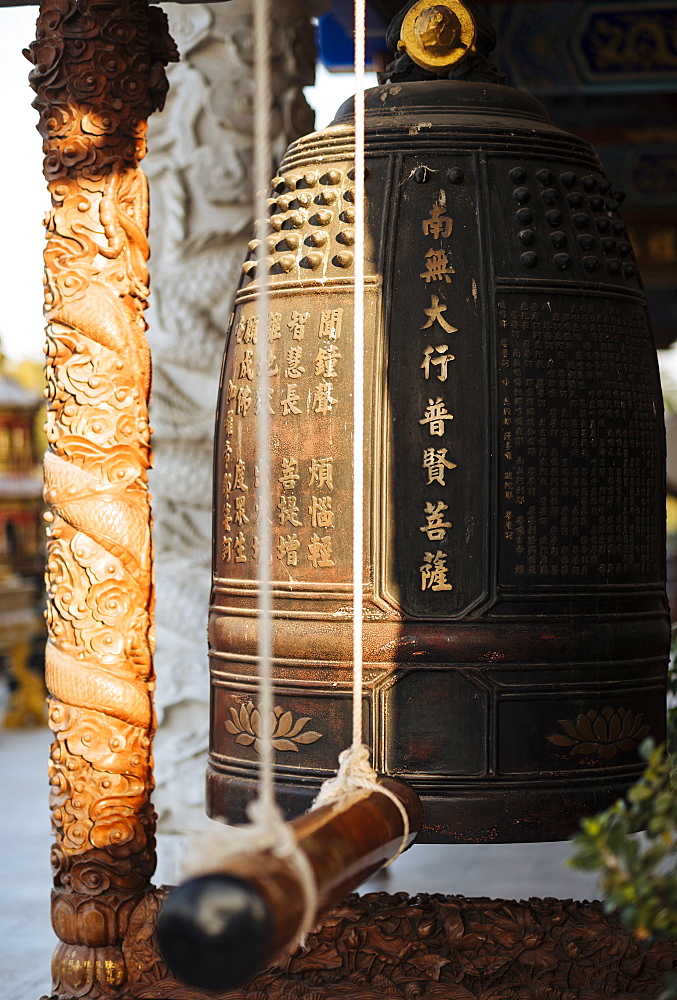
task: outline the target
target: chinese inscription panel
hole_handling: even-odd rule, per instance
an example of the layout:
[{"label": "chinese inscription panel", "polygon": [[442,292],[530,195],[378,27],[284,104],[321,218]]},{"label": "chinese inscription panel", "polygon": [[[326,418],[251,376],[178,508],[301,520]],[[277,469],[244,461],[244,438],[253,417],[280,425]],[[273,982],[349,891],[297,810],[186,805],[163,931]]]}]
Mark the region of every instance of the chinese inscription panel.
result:
[{"label": "chinese inscription panel", "polygon": [[615,584],[660,581],[663,541],[657,526],[661,523],[660,440],[655,404],[656,384],[655,358],[642,305],[600,296],[585,301],[562,295],[522,295],[507,293],[499,297],[500,527],[500,583],[505,585],[544,584]]},{"label": "chinese inscription panel", "polygon": [[388,596],[411,615],[437,618],[459,615],[482,596],[485,586],[485,527],[486,437],[485,379],[478,286],[481,281],[477,266],[465,262],[479,260],[477,206],[473,199],[474,162],[471,157],[458,157],[466,183],[451,183],[443,169],[431,164],[424,183],[415,180],[423,175],[404,158],[397,229],[392,235],[395,258],[392,290],[388,379],[388,469],[386,499],[385,589]]},{"label": "chinese inscription panel", "polygon": [[[272,298],[263,329],[254,299],[248,298],[236,308],[224,371],[217,445],[219,529],[214,541],[217,576],[223,579],[257,579],[260,553],[257,526],[260,514],[258,497],[259,475],[256,451],[256,417],[261,407],[267,405],[271,421],[271,461],[273,549],[272,556],[273,578],[287,582],[301,579],[313,582],[344,580],[350,564],[352,516],[350,436],[344,430],[352,421],[352,296],[341,292],[326,296],[304,292]],[[269,381],[268,399],[262,398],[258,377],[260,344],[262,337]]]}]

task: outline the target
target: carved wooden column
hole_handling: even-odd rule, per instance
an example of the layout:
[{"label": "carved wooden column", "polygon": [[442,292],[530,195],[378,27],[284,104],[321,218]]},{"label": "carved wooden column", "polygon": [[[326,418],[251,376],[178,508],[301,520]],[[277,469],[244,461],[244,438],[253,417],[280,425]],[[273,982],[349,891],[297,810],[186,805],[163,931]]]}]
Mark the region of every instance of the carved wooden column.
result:
[{"label": "carved wooden column", "polygon": [[44,168],[52,199],[45,254],[47,357],[48,450],[45,457],[45,494],[49,509],[47,685],[51,694],[50,717],[55,736],[51,754],[51,805],[55,838],[52,920],[60,942],[53,960],[54,991],[66,997],[121,997],[127,974],[121,947],[131,912],[149,890],[154,864],[154,816],[151,806],[151,740],[153,732],[152,581],[149,496],[145,477],[151,460],[147,409],[150,385],[150,359],[143,315],[148,293],[147,186],[138,164],[145,152],[146,117],[163,103],[167,86],[163,65],[177,57],[162,12],[140,0],[44,0],[29,55],[45,153]]},{"label": "carved wooden column", "polygon": [[[252,0],[233,0],[227,3],[167,4],[170,29],[181,52],[181,62],[168,70],[170,89],[165,109],[149,123],[149,152],[145,164],[151,192],[152,297],[149,340],[153,355],[154,383],[150,412],[154,435],[154,466],[150,481],[153,498],[155,564],[157,579],[157,708],[159,723],[155,746],[155,805],[158,815],[160,870],[168,882],[177,877],[171,860],[182,852],[183,840],[176,832],[205,826],[204,783],[209,722],[206,627],[210,585],[213,428],[221,359],[234,296],[252,232],[251,168],[253,119]],[[313,113],[304,99],[303,87],[314,81],[315,51],[311,15],[319,10],[318,0],[278,0],[270,6],[273,51],[273,139],[277,163],[290,141],[313,129]]]}]

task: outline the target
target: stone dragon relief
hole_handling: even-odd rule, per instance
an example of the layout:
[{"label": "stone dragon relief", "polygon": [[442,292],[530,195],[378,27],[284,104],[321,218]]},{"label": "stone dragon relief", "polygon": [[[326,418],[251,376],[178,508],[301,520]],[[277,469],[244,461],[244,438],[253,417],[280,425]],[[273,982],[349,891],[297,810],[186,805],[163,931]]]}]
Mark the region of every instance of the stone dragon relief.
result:
[{"label": "stone dragon relief", "polygon": [[[145,162],[153,207],[150,231],[153,254],[150,264],[153,292],[149,316],[154,378],[151,419],[154,430],[154,468],[150,483],[153,495],[158,686],[155,700],[159,722],[155,748],[155,806],[159,814],[160,870],[164,878],[174,880],[174,856],[181,852],[182,839],[177,832],[204,827],[204,779],[208,733],[208,676],[206,626],[210,581],[213,429],[220,367],[233,300],[251,232],[252,206],[250,171],[252,152],[253,98],[250,0],[233,0],[226,4],[167,5],[170,29],[181,52],[181,62],[168,70],[170,87],[165,109],[149,122],[149,152]],[[310,18],[319,6],[306,0],[281,0],[271,6],[273,59],[273,154],[277,162],[291,140],[313,129],[313,116],[301,89],[314,80],[314,43]]]},{"label": "stone dragon relief", "polygon": [[147,186],[138,164],[145,152],[146,117],[163,103],[167,87],[164,65],[177,57],[163,13],[140,0],[44,0],[37,22],[37,36],[26,53],[34,67],[31,73],[52,207],[46,221],[45,280],[47,412],[48,450],[44,459],[48,526],[46,679],[50,695],[50,720],[54,733],[50,766],[54,884],[51,919],[60,941],[53,960],[54,991],[69,997],[118,997],[125,986],[127,972],[121,946],[131,913],[149,888],[154,865],[154,816],[151,806],[151,740],[153,732],[152,585],[149,497],[146,480],[151,455],[147,410],[151,369],[143,314],[148,293]]}]

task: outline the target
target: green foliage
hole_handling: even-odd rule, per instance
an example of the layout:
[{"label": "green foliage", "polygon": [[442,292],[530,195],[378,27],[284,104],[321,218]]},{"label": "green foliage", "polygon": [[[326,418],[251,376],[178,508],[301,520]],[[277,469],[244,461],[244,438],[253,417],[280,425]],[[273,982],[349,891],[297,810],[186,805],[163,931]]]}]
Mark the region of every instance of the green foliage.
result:
[{"label": "green foliage", "polygon": [[[607,910],[617,910],[625,925],[641,939],[677,939],[677,757],[668,754],[664,747],[656,747],[648,740],[639,749],[648,764],[643,776],[628,792],[626,799],[619,800],[602,814],[582,820],[582,831],[574,839],[575,853],[570,863],[579,869],[600,872],[600,886]],[[666,978],[666,991],[660,1000],[677,1000],[677,975]]]}]

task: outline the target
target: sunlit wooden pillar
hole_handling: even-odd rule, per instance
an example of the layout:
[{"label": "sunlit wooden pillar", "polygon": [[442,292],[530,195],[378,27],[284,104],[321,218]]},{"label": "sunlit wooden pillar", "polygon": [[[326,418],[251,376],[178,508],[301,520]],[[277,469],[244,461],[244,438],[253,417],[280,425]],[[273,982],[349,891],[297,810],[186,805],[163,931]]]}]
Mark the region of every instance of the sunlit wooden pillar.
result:
[{"label": "sunlit wooden pillar", "polygon": [[154,866],[154,816],[150,801],[153,715],[152,614],[153,589],[149,499],[146,478],[151,456],[147,412],[151,375],[143,314],[148,294],[147,185],[138,165],[144,154],[147,117],[162,105],[167,87],[164,65],[177,57],[163,13],[142,0],[44,0],[29,55],[45,156],[44,169],[52,200],[45,253],[46,375],[48,449],[45,458],[45,494],[49,507],[47,680],[54,742],[51,753],[51,799],[54,845],[53,925],[60,940],[53,961],[54,993],[64,997],[122,997],[128,975],[123,948],[128,919],[149,890]]}]

